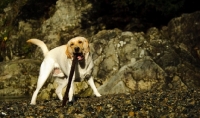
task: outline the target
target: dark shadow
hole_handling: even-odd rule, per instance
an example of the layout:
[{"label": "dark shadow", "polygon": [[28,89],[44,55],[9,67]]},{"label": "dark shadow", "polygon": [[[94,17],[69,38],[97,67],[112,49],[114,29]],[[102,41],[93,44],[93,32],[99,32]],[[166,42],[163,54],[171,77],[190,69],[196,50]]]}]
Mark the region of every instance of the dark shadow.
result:
[{"label": "dark shadow", "polygon": [[198,5],[198,1],[196,0],[190,1],[192,0],[181,0],[183,1],[175,0],[170,0],[166,2],[166,0],[160,0],[155,2],[142,0],[141,1],[135,0],[100,0],[102,1],[94,0],[89,0],[93,7],[89,13],[83,14],[82,23],[82,27],[83,29],[87,29],[88,27],[95,26],[97,31],[102,30],[101,27],[102,24],[106,26],[105,30],[106,29],[109,29],[118,28],[122,30],[139,31],[145,31],[151,27],[155,27],[159,28],[168,24],[168,23],[172,18],[180,16],[183,13],[190,13],[195,11],[200,10],[200,8]]},{"label": "dark shadow", "polygon": [[25,20],[29,19],[40,20],[38,19],[43,18],[47,19],[52,15],[53,15],[55,11],[55,7],[56,3],[57,0],[28,0],[26,4],[21,8],[19,14],[17,15],[17,19],[21,20]]}]

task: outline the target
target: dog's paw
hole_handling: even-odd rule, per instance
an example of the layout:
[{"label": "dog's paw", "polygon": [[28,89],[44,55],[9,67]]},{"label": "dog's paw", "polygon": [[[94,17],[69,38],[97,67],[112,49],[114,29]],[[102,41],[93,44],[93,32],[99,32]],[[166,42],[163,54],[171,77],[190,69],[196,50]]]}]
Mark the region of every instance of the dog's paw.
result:
[{"label": "dog's paw", "polygon": [[101,97],[101,94],[99,93],[95,93],[96,97]]},{"label": "dog's paw", "polygon": [[32,103],[31,101],[30,105],[36,105],[36,103]]}]

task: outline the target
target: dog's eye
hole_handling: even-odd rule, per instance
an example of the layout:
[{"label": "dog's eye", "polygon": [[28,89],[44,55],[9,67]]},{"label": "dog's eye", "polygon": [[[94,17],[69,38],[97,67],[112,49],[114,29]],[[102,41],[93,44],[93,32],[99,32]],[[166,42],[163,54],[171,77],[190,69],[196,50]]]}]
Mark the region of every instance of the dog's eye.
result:
[{"label": "dog's eye", "polygon": [[83,43],[81,42],[83,41],[78,41],[79,44]]},{"label": "dog's eye", "polygon": [[73,46],[74,44],[75,43],[71,43],[70,46]]}]

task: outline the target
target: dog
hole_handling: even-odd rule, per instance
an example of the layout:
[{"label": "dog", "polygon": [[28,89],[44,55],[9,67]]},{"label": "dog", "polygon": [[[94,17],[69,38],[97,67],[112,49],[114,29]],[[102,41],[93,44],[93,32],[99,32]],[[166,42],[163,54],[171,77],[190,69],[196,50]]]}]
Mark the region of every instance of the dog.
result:
[{"label": "dog", "polygon": [[73,96],[73,82],[76,81],[83,81],[85,78],[91,87],[94,93],[97,97],[100,97],[101,95],[98,91],[94,83],[94,81],[92,75],[92,70],[94,65],[92,57],[90,51],[89,44],[87,39],[83,37],[76,37],[71,39],[70,39],[66,45],[63,45],[55,48],[49,51],[45,43],[42,41],[38,39],[30,39],[26,42],[31,43],[36,45],[41,48],[44,56],[44,59],[41,65],[36,89],[33,94],[30,104],[35,105],[36,103],[36,99],[39,91],[51,73],[52,72],[53,72],[53,76],[56,77],[63,78],[62,80],[58,82],[58,86],[56,89],[56,93],[58,97],[62,102],[63,98],[62,92],[63,88],[67,86],[68,80],[69,75],[72,64],[72,61],[75,56],[76,55],[78,62],[76,65],[75,70],[74,76],[73,76],[71,85],[68,96],[69,102],[72,102]]}]

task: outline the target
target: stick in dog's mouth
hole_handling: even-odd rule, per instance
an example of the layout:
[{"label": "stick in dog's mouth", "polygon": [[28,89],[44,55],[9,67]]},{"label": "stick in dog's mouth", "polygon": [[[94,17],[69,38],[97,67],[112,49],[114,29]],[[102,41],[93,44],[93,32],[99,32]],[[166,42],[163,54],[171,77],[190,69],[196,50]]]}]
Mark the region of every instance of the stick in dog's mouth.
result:
[{"label": "stick in dog's mouth", "polygon": [[83,60],[84,58],[84,54],[82,53],[74,53],[74,58],[75,56],[78,60],[79,61]]}]

